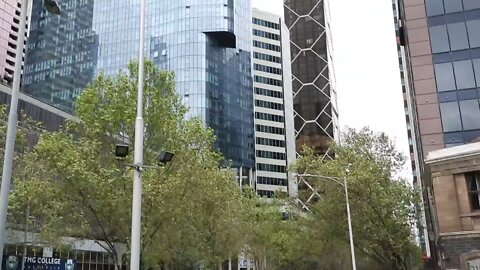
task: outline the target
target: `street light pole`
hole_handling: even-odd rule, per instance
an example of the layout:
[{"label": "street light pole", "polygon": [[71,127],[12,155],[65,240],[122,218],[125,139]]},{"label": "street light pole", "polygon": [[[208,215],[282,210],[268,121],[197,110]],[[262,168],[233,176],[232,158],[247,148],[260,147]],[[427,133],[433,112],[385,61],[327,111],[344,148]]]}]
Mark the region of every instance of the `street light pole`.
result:
[{"label": "street light pole", "polygon": [[347,179],[348,178],[344,177],[344,188],[346,200],[347,214],[348,225],[349,233],[350,247],[351,251],[352,269],[355,270],[356,270],[356,262],[354,246],[353,235],[352,227],[351,216],[349,201],[348,188],[347,183]]},{"label": "street light pole", "polygon": [[[15,61],[14,76],[11,95],[10,108],[7,129],[3,168],[1,181],[0,194],[0,257],[3,258],[3,254],[6,232],[6,224],[9,194],[11,186],[11,180],[13,165],[14,152],[17,128],[17,120],[18,116],[17,112],[22,68],[23,51],[26,31],[26,22],[28,7],[30,0],[25,0],[21,6],[19,31],[16,50]],[[0,265],[0,270],[2,269],[1,263]]]},{"label": "street light pole", "polygon": [[[8,199],[11,186],[11,179],[13,167],[14,150],[15,146],[17,128],[18,114],[17,114],[20,89],[21,76],[23,61],[22,62],[26,31],[26,23],[28,8],[32,0],[24,0],[21,5],[20,20],[15,59],[15,66],[11,97],[9,115],[7,129],[2,176],[2,181],[0,189],[0,258],[2,258],[3,254],[6,232],[6,224],[8,205]],[[47,11],[53,14],[60,15],[60,7],[56,1],[57,0],[44,0],[44,6]],[[0,262],[0,270],[3,268]]]},{"label": "street light pole", "polygon": [[356,264],[355,252],[354,247],[353,232],[352,228],[351,215],[349,200],[348,190],[347,177],[343,177],[343,184],[340,180],[340,178],[336,177],[324,176],[320,175],[306,174],[300,174],[296,176],[299,177],[315,177],[317,178],[330,180],[344,187],[344,191],[345,195],[347,212],[347,218],[349,234],[349,238],[351,253],[352,266],[352,270],[356,270],[357,269]]},{"label": "street light pole", "polygon": [[132,211],[131,248],[130,270],[139,270],[140,266],[141,231],[141,215],[142,193],[142,180],[143,158],[144,131],[143,108],[144,72],[144,61],[145,27],[145,18],[146,0],[140,0],[140,30],[139,51],[138,80],[137,103],[137,114],[135,122],[134,163],[133,188]]}]

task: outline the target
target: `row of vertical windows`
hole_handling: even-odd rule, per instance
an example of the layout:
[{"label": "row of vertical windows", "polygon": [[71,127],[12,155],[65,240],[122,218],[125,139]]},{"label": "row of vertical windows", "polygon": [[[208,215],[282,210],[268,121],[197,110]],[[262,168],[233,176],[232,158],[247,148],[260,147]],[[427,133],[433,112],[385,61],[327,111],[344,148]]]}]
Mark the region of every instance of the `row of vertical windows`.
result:
[{"label": "row of vertical windows", "polygon": [[257,184],[272,185],[284,186],[288,186],[288,180],[286,179],[270,177],[257,177]]},{"label": "row of vertical windows", "polygon": [[257,163],[257,170],[274,172],[283,173],[284,173],[288,170],[286,170],[286,166],[277,165],[269,164]]},{"label": "row of vertical windows", "polygon": [[474,59],[472,60],[467,60],[450,62],[438,64],[434,65],[437,88],[438,92],[457,90],[465,89],[469,89],[473,88],[480,87],[480,59]]},{"label": "row of vertical windows", "polygon": [[266,61],[277,63],[281,63],[281,58],[279,57],[274,56],[261,53],[255,52],[254,53],[254,58]]},{"label": "row of vertical windows", "polygon": [[286,144],[285,141],[273,139],[270,139],[258,137],[256,139],[256,144],[263,145],[278,147],[285,147]]},{"label": "row of vertical windows", "polygon": [[270,198],[274,197],[274,191],[264,190],[257,190],[257,194],[261,197],[266,197]]},{"label": "row of vertical windows", "polygon": [[255,90],[255,94],[272,97],[279,98],[283,98],[283,94],[282,92],[265,89],[256,87],[253,89]]},{"label": "row of vertical windows", "polygon": [[256,125],[256,131],[261,132],[274,134],[281,135],[285,135],[285,130],[284,128],[272,127],[273,126]]},{"label": "row of vertical windows", "polygon": [[270,28],[275,29],[280,29],[280,25],[277,23],[275,23],[261,19],[255,18],[253,18],[252,23],[253,21],[253,25],[254,24]]},{"label": "row of vertical windows", "polygon": [[266,32],[261,30],[253,29],[253,34],[256,36],[263,37],[269,39],[276,40],[280,40],[280,35],[271,33],[270,32]]},{"label": "row of vertical windows", "polygon": [[285,119],[284,118],[283,116],[271,114],[267,113],[255,112],[255,117],[256,119],[272,121],[277,122],[283,123]]},{"label": "row of vertical windows", "polygon": [[452,102],[440,103],[440,106],[442,122],[444,132],[450,132],[466,130],[471,130],[480,129],[480,107],[478,99],[473,99],[471,100],[465,100]]},{"label": "row of vertical windows", "polygon": [[428,16],[434,16],[463,11],[464,10],[471,10],[480,8],[480,1],[476,0],[426,0],[426,7]]},{"label": "row of vertical windows", "polygon": [[470,20],[452,23],[437,25],[429,27],[432,52],[435,53],[439,53],[480,47],[480,18],[475,20]]},{"label": "row of vertical windows", "polygon": [[256,156],[262,158],[274,159],[279,160],[286,160],[286,154],[284,153],[274,152],[259,150],[256,151]]},{"label": "row of vertical windows", "polygon": [[255,106],[257,106],[265,108],[278,110],[282,110],[284,109],[284,105],[279,103],[272,102],[260,100],[255,100]]},{"label": "row of vertical windows", "polygon": [[270,67],[272,66],[267,66],[259,64],[254,64],[254,68],[255,70],[265,72],[274,74],[279,75],[283,74],[282,73],[282,70],[280,68]]},{"label": "row of vertical windows", "polygon": [[281,48],[280,46],[268,43],[255,40],[253,42],[254,47],[260,48],[273,51],[280,52],[281,52]]},{"label": "row of vertical windows", "polygon": [[280,80],[275,79],[271,78],[269,78],[261,76],[254,76],[254,81],[260,83],[276,86],[282,86],[283,84],[284,83]]}]

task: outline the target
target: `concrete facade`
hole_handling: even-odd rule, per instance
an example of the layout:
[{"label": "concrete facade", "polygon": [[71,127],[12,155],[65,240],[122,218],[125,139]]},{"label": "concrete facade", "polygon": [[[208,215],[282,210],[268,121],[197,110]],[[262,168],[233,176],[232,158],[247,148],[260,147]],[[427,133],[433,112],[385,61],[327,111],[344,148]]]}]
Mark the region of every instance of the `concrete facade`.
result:
[{"label": "concrete facade", "polygon": [[20,20],[21,0],[0,0],[0,82],[11,84],[13,80],[15,60],[15,51],[16,51]]},{"label": "concrete facade", "polygon": [[[293,98],[291,81],[289,31],[280,16],[254,9],[252,22],[253,34],[253,55],[252,59],[253,67],[253,80],[255,124],[256,182],[255,186],[258,195],[270,197],[277,191],[286,192],[292,191],[292,177],[288,172],[288,166],[294,162],[296,156],[295,149]],[[279,61],[275,62],[264,60],[262,56],[268,56]],[[281,167],[282,171],[272,171],[269,166]]]},{"label": "concrete facade", "polygon": [[433,189],[432,197],[434,214],[434,240],[437,247],[439,269],[479,269],[480,265],[476,260],[480,258],[480,196],[478,184],[480,180],[480,143],[469,144],[430,152],[425,162],[430,170]]}]

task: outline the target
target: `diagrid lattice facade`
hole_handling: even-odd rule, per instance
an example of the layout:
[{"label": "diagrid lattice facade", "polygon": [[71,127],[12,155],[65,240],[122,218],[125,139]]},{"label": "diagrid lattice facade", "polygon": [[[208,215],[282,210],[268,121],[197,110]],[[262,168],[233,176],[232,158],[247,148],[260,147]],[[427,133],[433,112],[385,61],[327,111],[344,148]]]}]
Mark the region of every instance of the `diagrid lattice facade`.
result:
[{"label": "diagrid lattice facade", "polygon": [[[297,154],[301,154],[304,145],[314,149],[316,153],[326,158],[333,158],[333,154],[329,149],[329,142],[337,138],[338,126],[338,115],[336,102],[335,81],[332,62],[331,40],[330,35],[328,2],[324,0],[284,0],[285,21],[290,31],[291,43],[291,52],[293,84],[296,146]],[[299,198],[306,204],[318,197],[314,187],[304,180],[299,179]]]}]

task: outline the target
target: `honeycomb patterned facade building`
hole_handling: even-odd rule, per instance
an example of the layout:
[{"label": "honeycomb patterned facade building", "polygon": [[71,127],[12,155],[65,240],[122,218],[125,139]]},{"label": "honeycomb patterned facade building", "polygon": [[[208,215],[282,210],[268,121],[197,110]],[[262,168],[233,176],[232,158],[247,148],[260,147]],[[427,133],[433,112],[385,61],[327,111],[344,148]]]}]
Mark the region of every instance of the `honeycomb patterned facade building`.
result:
[{"label": "honeycomb patterned facade building", "polygon": [[[286,24],[290,32],[291,48],[292,87],[293,93],[295,134],[297,155],[302,155],[303,145],[314,149],[315,153],[327,159],[333,158],[333,153],[329,148],[329,143],[338,138],[338,117],[333,60],[332,41],[330,31],[330,14],[327,0],[284,0],[284,14]],[[313,179],[307,179],[299,177],[297,181],[298,190],[295,192],[299,205],[308,210],[310,203],[318,200],[320,196]]]},{"label": "honeycomb patterned facade building", "polygon": [[284,0],[285,20],[290,32],[291,42],[291,51],[293,83],[295,122],[296,148],[300,153],[304,144],[314,149],[316,153],[331,158],[333,154],[329,152],[328,145],[330,141],[335,139],[338,129],[335,83],[332,61],[331,40],[330,35],[328,2],[324,0]]}]

